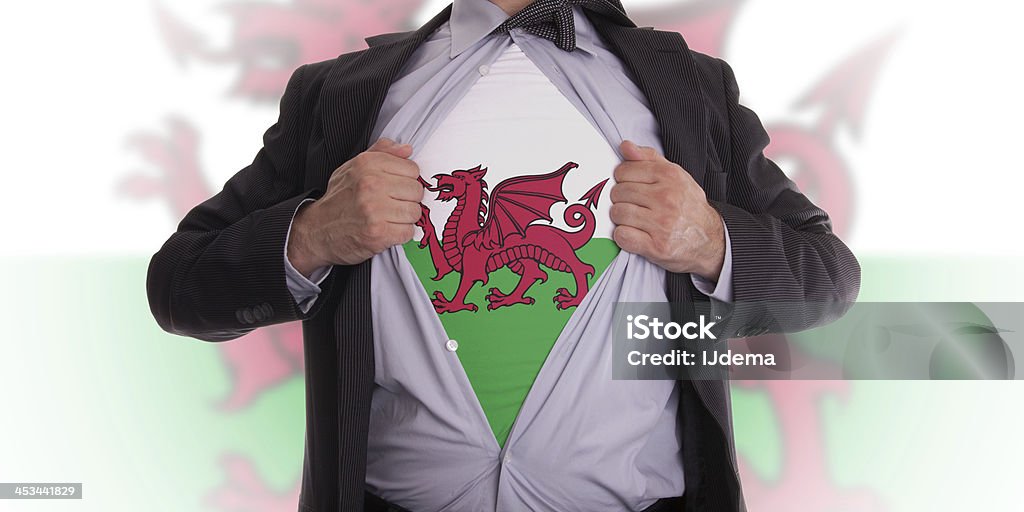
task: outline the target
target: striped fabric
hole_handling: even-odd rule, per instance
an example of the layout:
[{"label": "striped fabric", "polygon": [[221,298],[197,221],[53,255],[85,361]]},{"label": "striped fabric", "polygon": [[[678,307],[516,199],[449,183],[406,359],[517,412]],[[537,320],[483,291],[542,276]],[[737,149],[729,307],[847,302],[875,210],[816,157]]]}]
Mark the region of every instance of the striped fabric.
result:
[{"label": "striped fabric", "polygon": [[[416,47],[450,17],[451,5],[416,31],[369,37],[370,48],[300,67],[293,75],[282,98],[279,120],[264,134],[264,145],[251,163],[228,180],[221,192],[192,209],[151,261],[146,284],[151,310],[159,325],[168,332],[209,341],[233,340],[259,327],[300,320],[303,326],[307,414],[305,454],[299,508],[303,512],[363,511],[368,422],[374,374],[373,331],[369,302],[369,261],[353,266],[336,266],[322,285],[323,294],[304,315],[288,291],[284,274],[283,244],[294,210],[305,197],[320,198],[334,169],[369,146],[370,130],[392,79]],[[860,268],[850,250],[832,233],[828,215],[810,202],[762,152],[769,139],[756,114],[738,103],[739,93],[732,70],[724,61],[689,50],[680,34],[637,28],[628,20],[587,12],[596,28],[629,68],[658,119],[665,156],[691,174],[728,225],[733,251],[734,301],[818,301],[837,304],[852,303],[859,290]],[[733,442],[728,380],[696,379],[682,383],[679,426],[683,440],[686,487],[683,511],[744,511]],[[694,289],[688,274],[668,274],[667,288],[675,322],[691,320],[699,307],[722,308]],[[773,324],[758,313],[728,316],[737,337],[765,333]],[[808,311],[795,320],[811,326],[829,320],[830,316]]]}]

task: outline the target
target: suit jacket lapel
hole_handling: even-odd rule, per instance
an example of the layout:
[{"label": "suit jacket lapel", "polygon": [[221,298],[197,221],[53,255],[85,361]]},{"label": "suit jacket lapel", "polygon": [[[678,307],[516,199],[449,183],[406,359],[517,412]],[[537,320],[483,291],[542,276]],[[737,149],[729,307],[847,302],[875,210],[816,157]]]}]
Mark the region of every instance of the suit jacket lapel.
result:
[{"label": "suit jacket lapel", "polygon": [[[632,72],[637,84],[648,100],[652,111],[658,123],[665,156],[688,171],[697,183],[704,187],[707,144],[707,112],[696,65],[683,38],[679,33],[631,27],[613,23],[599,15],[587,12],[588,17],[600,33]],[[728,450],[730,467],[735,475],[737,470],[731,425],[729,394],[729,382],[725,377],[705,379],[696,378],[684,384],[681,400],[686,400],[692,390],[696,393],[723,433]],[[692,299],[700,294],[693,286],[688,274],[668,273],[666,286],[669,300],[673,305],[673,317],[690,318],[696,315]],[[691,425],[700,424],[691,415],[684,415],[683,421]]]},{"label": "suit jacket lapel", "polygon": [[685,41],[679,33],[639,28],[617,24],[598,14],[586,11],[588,18],[633,74],[638,86],[647,98],[659,126],[665,157],[687,170],[698,184],[704,185],[706,154],[706,139],[707,113],[698,78],[699,74]]},{"label": "suit jacket lapel", "polygon": [[356,154],[366,149],[370,144],[369,140],[377,115],[389,89],[399,70],[423,40],[450,18],[452,6],[450,5],[417,30],[373,36],[366,39],[369,48],[349,58],[339,58],[325,81],[321,98],[321,108],[326,154],[330,172]]},{"label": "suit jacket lapel", "polygon": [[[335,310],[334,327],[336,333],[347,332],[347,336],[338,336],[338,341],[347,338],[351,341],[336,347],[338,371],[336,388],[338,411],[337,426],[337,482],[320,482],[317,510],[362,510],[363,506],[369,418],[375,367],[372,340],[372,313],[370,309],[370,259],[349,270],[347,284],[341,291],[340,307]],[[421,42],[450,17],[450,5],[418,30],[371,37],[366,40],[371,47],[357,54],[339,57],[325,81],[319,104],[327,163],[318,182],[326,183],[331,172],[346,161],[369,146],[369,139],[380,108],[397,73]]]}]

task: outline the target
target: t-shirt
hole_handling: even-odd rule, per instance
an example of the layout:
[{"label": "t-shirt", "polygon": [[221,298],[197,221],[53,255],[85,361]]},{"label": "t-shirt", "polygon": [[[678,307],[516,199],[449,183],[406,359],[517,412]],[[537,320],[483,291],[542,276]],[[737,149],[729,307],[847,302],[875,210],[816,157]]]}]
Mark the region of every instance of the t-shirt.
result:
[{"label": "t-shirt", "polygon": [[450,338],[458,344],[457,354],[500,445],[504,443],[522,403],[551,348],[569,318],[619,250],[611,239],[612,227],[608,213],[612,171],[621,160],[598,131],[514,45],[491,65],[413,155],[428,191],[423,202],[425,215],[414,241],[403,247]]}]

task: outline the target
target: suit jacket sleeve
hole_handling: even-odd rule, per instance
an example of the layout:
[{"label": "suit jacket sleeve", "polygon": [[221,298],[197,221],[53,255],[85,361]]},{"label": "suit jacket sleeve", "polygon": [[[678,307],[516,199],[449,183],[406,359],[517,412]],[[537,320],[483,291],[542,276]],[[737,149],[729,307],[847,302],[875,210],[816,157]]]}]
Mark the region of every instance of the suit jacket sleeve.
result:
[{"label": "suit jacket sleeve", "polygon": [[812,203],[763,152],[770,140],[756,113],[739,103],[739,89],[732,68],[719,58],[727,103],[731,153],[727,170],[727,198],[725,202],[712,201],[711,205],[719,212],[728,228],[732,253],[732,286],[734,303],[747,310],[742,318],[739,336],[751,336],[772,332],[800,330],[829,322],[845,313],[856,299],[860,285],[860,266],[851,251],[832,231],[831,222],[826,212]]},{"label": "suit jacket sleeve", "polygon": [[[303,200],[321,195],[321,191],[313,189],[304,190],[305,156],[310,130],[313,95],[304,90],[304,74],[308,66],[302,66],[292,74],[280,103],[279,120],[264,133],[263,145],[252,162],[228,180],[221,191],[188,212],[172,235],[152,258],[147,274],[147,294],[152,313],[161,327],[168,332],[213,341],[233,339],[262,326],[307,318],[316,314],[324,301],[318,301],[306,313],[300,310],[288,288],[285,273],[285,241],[293,214]],[[321,286],[326,287],[340,272],[335,271]]]}]

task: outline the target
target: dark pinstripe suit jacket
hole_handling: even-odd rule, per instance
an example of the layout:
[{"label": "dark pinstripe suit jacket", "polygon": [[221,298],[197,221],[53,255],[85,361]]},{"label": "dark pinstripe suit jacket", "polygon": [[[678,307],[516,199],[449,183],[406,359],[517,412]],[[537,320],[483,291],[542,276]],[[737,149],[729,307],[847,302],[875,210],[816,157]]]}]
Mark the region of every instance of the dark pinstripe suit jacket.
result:
[{"label": "dark pinstripe suit jacket", "polygon": [[[221,192],[191,210],[151,261],[146,286],[152,313],[165,331],[209,341],[231,340],[266,325],[299,320],[303,323],[307,416],[305,453],[299,510],[309,512],[363,510],[367,430],[374,371],[369,286],[369,263],[335,267],[323,285],[323,293],[309,313],[301,314],[286,286],[283,257],[285,236],[294,210],[303,199],[323,195],[331,171],[369,145],[369,133],[392,79],[420,42],[450,16],[450,6],[417,31],[369,37],[370,48],[299,68],[293,75],[282,98],[279,121],[265,132],[264,145],[251,164],[229,179]],[[643,29],[588,13],[600,33],[629,67],[659,122],[665,156],[691,173],[730,228],[735,301],[810,300],[844,303],[855,300],[861,275],[855,257],[832,232],[828,215],[809,201],[762,152],[769,139],[755,113],[738,104],[739,92],[731,69],[724,61],[689,50],[679,33]],[[728,381],[711,379],[682,382],[680,432],[683,437],[687,512],[744,510],[733,443]],[[666,286],[679,321],[693,315],[696,301],[709,301],[693,287],[687,275],[669,273]],[[758,335],[770,328],[766,319],[748,314],[732,322],[736,336]],[[810,325],[828,320],[822,314],[809,313],[800,322]]]}]

